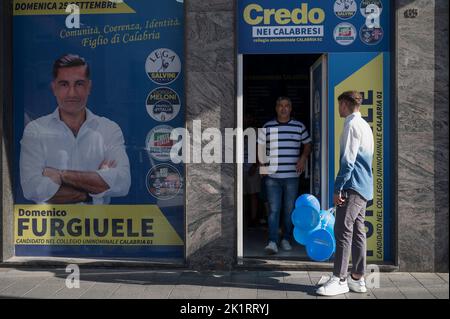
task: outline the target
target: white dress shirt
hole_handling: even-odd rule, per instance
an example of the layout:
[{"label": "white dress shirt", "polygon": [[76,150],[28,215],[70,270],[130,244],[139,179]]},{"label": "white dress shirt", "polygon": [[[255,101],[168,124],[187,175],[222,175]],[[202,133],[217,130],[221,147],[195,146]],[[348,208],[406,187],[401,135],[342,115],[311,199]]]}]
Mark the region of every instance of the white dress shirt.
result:
[{"label": "white dress shirt", "polygon": [[[108,204],[111,197],[127,196],[131,182],[129,160],[125,150],[123,134],[119,126],[114,122],[104,117],[97,116],[86,108],[86,120],[82,125],[76,137],[68,126],[60,118],[58,107],[53,113],[39,118],[26,125],[21,143],[20,166],[20,179],[25,199],[40,203],[44,203],[56,194],[60,186],[48,177],[42,175],[44,168],[49,167],[61,170],[67,170],[97,172],[110,188],[101,194],[90,194],[94,204]],[[115,168],[99,169],[100,164],[105,160],[113,160],[117,163]]]},{"label": "white dress shirt", "polygon": [[335,181],[335,195],[344,189],[351,189],[357,192],[368,201],[373,199],[373,178],[372,165],[374,150],[374,141],[372,129],[369,125],[362,117],[360,112],[354,112],[346,117],[344,124],[344,128],[340,138],[340,168]]}]

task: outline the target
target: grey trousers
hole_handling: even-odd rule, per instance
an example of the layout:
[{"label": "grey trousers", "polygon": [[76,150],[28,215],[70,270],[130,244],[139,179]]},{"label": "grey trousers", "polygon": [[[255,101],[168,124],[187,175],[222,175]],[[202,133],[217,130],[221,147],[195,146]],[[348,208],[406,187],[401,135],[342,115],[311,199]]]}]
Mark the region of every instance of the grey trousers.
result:
[{"label": "grey trousers", "polygon": [[366,266],[366,235],[364,222],[365,218],[366,208],[367,201],[358,193],[352,190],[346,190],[348,197],[345,204],[340,207],[336,207],[336,217],[334,231],[336,242],[336,247],[334,263],[334,269],[333,274],[338,277],[342,278],[346,278],[348,269],[350,254],[352,258],[352,274],[364,275]]}]

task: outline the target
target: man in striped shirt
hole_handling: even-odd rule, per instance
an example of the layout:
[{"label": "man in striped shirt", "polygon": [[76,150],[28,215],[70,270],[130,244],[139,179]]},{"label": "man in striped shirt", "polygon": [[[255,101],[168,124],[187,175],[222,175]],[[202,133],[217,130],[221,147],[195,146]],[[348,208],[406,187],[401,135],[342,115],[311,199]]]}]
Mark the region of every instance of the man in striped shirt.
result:
[{"label": "man in striped shirt", "polygon": [[[285,210],[282,218],[284,229],[283,238],[281,242],[281,248],[284,250],[292,250],[290,243],[292,235],[292,228],[291,215],[298,193],[299,178],[300,174],[304,172],[309,155],[311,151],[311,139],[304,124],[291,118],[292,103],[289,97],[279,97],[276,102],[276,118],[266,123],[260,131],[258,135],[258,143],[266,146],[266,155],[269,162],[268,173],[265,185],[269,203],[269,242],[265,249],[267,253],[274,254],[278,252],[279,228],[280,213],[282,208]],[[300,155],[300,153],[302,143],[304,147],[303,151]]]}]

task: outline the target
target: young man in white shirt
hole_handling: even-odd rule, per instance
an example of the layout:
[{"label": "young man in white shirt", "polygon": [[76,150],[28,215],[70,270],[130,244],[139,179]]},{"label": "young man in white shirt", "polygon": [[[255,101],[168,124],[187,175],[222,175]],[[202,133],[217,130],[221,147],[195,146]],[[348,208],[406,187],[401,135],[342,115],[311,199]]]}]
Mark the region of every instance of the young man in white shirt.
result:
[{"label": "young man in white shirt", "polygon": [[[338,96],[340,117],[345,118],[344,128],[340,140],[340,168],[335,181],[334,190],[334,203],[336,207],[336,218],[334,230],[336,242],[333,276],[321,287],[317,291],[318,295],[333,296],[350,291],[362,293],[367,291],[364,279],[366,264],[366,238],[364,221],[367,202],[373,199],[373,186],[372,163],[374,149],[373,134],[369,124],[361,117],[360,108],[362,97],[357,91],[347,91]],[[350,253],[352,257],[352,272],[347,277]]]},{"label": "young man in white shirt", "polygon": [[111,197],[127,195],[131,184],[129,160],[125,150],[123,134],[119,126],[114,122],[106,118],[97,116],[87,109],[87,102],[91,89],[90,71],[89,66],[83,58],[72,54],[68,54],[61,57],[54,62],[53,71],[52,91],[56,98],[58,106],[54,112],[30,122],[25,128],[21,144],[20,167],[20,179],[25,198],[38,203],[66,204],[79,203],[108,204]]}]

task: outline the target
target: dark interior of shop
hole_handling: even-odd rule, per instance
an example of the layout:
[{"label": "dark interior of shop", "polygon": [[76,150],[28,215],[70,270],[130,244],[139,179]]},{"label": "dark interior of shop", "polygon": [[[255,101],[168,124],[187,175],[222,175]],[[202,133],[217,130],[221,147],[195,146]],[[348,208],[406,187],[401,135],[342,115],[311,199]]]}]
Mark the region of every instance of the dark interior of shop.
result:
[{"label": "dark interior of shop", "polygon": [[[268,121],[275,118],[275,106],[278,96],[288,96],[292,101],[292,118],[302,122],[310,133],[310,67],[320,58],[320,54],[277,55],[244,55],[243,64],[243,86],[244,126],[262,127]],[[255,195],[244,194],[244,257],[261,257],[279,259],[307,260],[307,256],[304,247],[292,240],[292,251],[279,250],[277,255],[267,255],[264,250],[268,239],[267,217],[268,209],[263,189],[264,183],[260,182],[260,192]],[[310,182],[309,172],[300,176],[299,195],[310,192]]]}]

